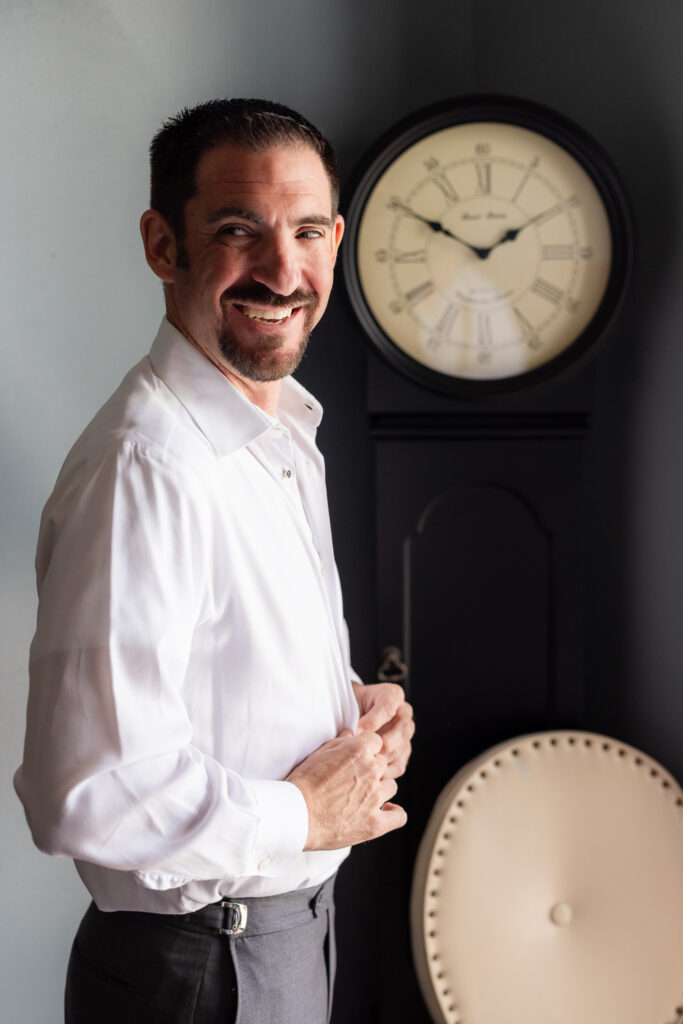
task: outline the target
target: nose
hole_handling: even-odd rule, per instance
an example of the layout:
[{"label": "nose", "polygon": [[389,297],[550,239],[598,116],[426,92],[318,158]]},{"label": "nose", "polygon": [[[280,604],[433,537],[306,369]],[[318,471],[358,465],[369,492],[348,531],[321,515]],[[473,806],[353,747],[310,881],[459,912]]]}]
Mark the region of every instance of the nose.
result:
[{"label": "nose", "polygon": [[254,262],[251,272],[252,279],[263,284],[273,291],[281,295],[288,295],[297,289],[301,282],[301,269],[296,247],[296,239],[283,238],[277,234],[262,239],[254,253]]}]

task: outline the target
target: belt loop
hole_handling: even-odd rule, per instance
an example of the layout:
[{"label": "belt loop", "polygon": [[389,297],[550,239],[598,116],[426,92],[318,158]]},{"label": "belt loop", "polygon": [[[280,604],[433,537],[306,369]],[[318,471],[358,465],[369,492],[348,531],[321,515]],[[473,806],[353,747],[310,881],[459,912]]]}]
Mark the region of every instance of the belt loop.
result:
[{"label": "belt loop", "polygon": [[218,934],[223,935],[237,935],[243,933],[246,929],[248,913],[248,907],[244,904],[239,903],[226,900],[222,900],[219,905],[224,911],[223,927],[218,928]]}]

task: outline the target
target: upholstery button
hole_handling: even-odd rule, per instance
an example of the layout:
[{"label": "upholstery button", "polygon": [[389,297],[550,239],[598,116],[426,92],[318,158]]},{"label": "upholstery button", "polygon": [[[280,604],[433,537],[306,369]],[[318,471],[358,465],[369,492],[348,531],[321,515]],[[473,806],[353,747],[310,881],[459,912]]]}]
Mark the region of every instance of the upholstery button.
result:
[{"label": "upholstery button", "polygon": [[554,905],[550,911],[550,919],[555,925],[562,926],[569,924],[573,917],[573,913],[572,909],[568,904],[560,902]]}]

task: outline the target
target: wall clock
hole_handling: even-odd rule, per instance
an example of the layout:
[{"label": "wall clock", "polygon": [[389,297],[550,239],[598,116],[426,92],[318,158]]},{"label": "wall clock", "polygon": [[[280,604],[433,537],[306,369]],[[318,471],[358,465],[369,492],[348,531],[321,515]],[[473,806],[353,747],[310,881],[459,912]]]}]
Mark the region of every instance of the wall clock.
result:
[{"label": "wall clock", "polygon": [[391,130],[370,153],[357,174],[346,213],[347,231],[342,263],[351,304],[366,334],[394,368],[421,384],[453,394],[483,398],[529,390],[566,374],[586,360],[606,333],[623,297],[632,261],[632,234],[629,210],[617,175],[598,145],[569,120],[537,104],[508,98],[484,96],[454,99],[418,112]]}]

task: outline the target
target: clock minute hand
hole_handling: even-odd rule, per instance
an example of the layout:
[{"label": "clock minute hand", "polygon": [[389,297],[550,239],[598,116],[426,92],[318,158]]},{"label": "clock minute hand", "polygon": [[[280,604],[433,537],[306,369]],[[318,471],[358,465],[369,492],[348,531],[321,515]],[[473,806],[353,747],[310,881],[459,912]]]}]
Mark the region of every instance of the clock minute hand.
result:
[{"label": "clock minute hand", "polygon": [[549,211],[543,211],[536,215],[517,228],[508,229],[498,241],[487,250],[487,255],[498,246],[506,242],[514,241],[522,231],[546,215]]},{"label": "clock minute hand", "polygon": [[413,210],[396,197],[393,197],[389,205],[391,209],[399,210],[426,224],[433,231],[437,233],[441,233],[463,245],[482,259],[486,258],[490,250],[477,247],[471,244],[458,236],[445,227],[438,221],[427,218]]}]

